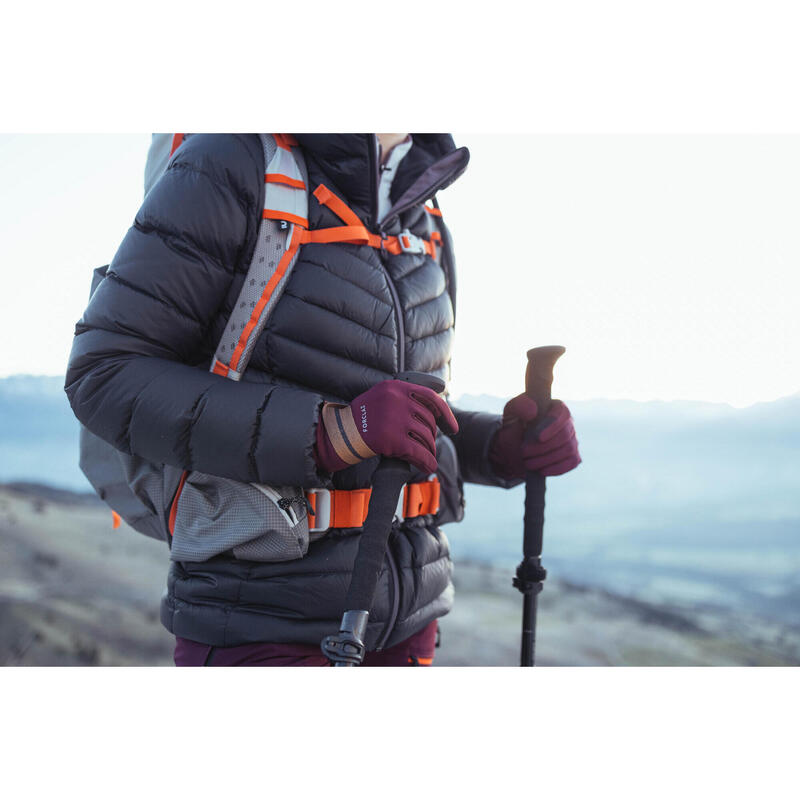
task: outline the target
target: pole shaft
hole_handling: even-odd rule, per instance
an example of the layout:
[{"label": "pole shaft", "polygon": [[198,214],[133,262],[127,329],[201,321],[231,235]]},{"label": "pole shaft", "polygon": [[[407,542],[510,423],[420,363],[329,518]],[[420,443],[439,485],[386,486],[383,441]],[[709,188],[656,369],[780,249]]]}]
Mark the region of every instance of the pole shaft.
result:
[{"label": "pole shaft", "polygon": [[535,641],[537,612],[538,594],[530,593],[523,595],[523,614],[522,629],[521,652],[521,666],[534,666],[535,662]]}]

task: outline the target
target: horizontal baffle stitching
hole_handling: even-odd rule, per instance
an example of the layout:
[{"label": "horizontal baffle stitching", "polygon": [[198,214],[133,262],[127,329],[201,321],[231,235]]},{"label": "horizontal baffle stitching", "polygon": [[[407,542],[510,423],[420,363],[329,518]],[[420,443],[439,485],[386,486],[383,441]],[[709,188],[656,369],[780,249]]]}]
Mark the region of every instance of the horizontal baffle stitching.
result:
[{"label": "horizontal baffle stitching", "polygon": [[254,206],[256,202],[245,189],[241,188],[237,191],[234,190],[234,186],[228,181],[221,180],[211,173],[188,162],[177,159],[169,165],[169,170],[182,170],[202,176],[218,188],[226,192],[235,199],[241,210],[247,214]]},{"label": "horizontal baffle stitching", "polygon": [[203,328],[203,322],[197,318],[185,312],[173,302],[157,296],[120,277],[116,272],[109,271],[106,277],[130,290],[148,298],[176,312],[180,316],[197,326]]},{"label": "horizontal baffle stitching", "polygon": [[190,256],[201,263],[205,263],[199,254],[206,256],[213,266],[230,275],[236,274],[236,268],[227,268],[222,261],[203,247],[191,236],[186,233],[168,229],[150,222],[143,222],[136,218],[134,222],[134,228],[145,235],[154,234],[172,251],[183,256]]},{"label": "horizontal baffle stitching", "polygon": [[435,261],[428,256],[426,256],[421,263],[415,266],[407,272],[391,277],[398,283],[406,281],[409,277],[413,275],[421,269],[431,263],[436,267],[437,271],[441,272],[441,268],[437,265]]},{"label": "horizontal baffle stitching", "polygon": [[[310,243],[304,246],[307,248],[313,248],[320,247],[329,248],[333,246],[339,246],[343,248],[343,252],[354,259],[366,265],[377,272],[381,270],[382,266],[376,249],[366,244],[359,244],[344,242],[337,242],[333,243]],[[374,258],[379,259],[377,264],[365,256],[374,254]],[[317,230],[325,230],[323,229],[314,229]]]},{"label": "horizontal baffle stitching", "polygon": [[438,300],[446,294],[446,287],[442,292],[434,296],[405,307],[405,311],[409,311],[417,309],[427,304]]},{"label": "horizontal baffle stitching", "polygon": [[[308,264],[323,270],[332,276],[350,285],[354,286],[384,305],[391,307],[391,302],[375,294],[354,281],[332,270],[327,266],[311,259],[304,252],[299,263]],[[358,259],[364,263],[373,268],[378,275],[383,271],[379,268],[362,259]]]},{"label": "horizontal baffle stitching", "polygon": [[319,347],[299,342],[295,339],[283,335],[273,330],[274,331],[270,331],[270,336],[290,342],[293,345],[334,358],[349,364],[355,364],[380,374],[388,374],[373,364],[365,363],[351,357],[332,352]]},{"label": "horizontal baffle stitching", "polygon": [[447,328],[428,334],[422,336],[414,337],[407,337],[412,345],[425,340],[431,338],[435,336],[440,336],[444,334],[452,334],[453,330],[452,327],[447,327]]},{"label": "horizontal baffle stitching", "polygon": [[[140,331],[136,331],[128,328],[117,330],[97,327],[93,329],[98,332],[129,338],[133,338],[139,341],[144,342],[160,351],[168,350],[172,355],[170,360],[183,363],[181,354],[163,340],[155,339]],[[124,352],[118,354],[117,358],[138,358],[139,354]]]},{"label": "horizontal baffle stitching", "polygon": [[331,314],[335,316],[339,319],[344,320],[372,334],[394,341],[394,337],[373,329],[336,311],[311,300],[300,296],[291,292],[288,289],[284,291],[284,295],[287,295],[301,302],[309,305]]}]

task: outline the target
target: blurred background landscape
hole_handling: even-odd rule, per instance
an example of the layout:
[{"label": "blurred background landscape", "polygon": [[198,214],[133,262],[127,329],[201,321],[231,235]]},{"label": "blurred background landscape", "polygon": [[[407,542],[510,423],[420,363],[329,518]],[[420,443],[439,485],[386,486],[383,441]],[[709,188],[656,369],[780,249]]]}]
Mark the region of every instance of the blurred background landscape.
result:
[{"label": "blurred background landscape", "polygon": [[[584,463],[573,473],[548,481],[544,559],[549,575],[540,604],[537,653],[541,665],[800,665],[800,500],[800,394],[743,408],[717,403],[616,400],[568,400],[576,422]],[[112,531],[109,510],[95,497],[77,465],[78,429],[62,389],[63,378],[17,375],[0,380],[0,664],[170,664],[172,639],[158,621],[158,603],[164,588],[168,557],[166,547],[123,527]],[[455,560],[456,607],[441,623],[442,643],[435,662],[440,665],[514,665],[518,658],[521,598],[510,582],[521,553],[523,489],[503,490],[467,485],[466,521],[445,528]],[[458,407],[500,412],[506,398],[467,394],[453,401]]]}]

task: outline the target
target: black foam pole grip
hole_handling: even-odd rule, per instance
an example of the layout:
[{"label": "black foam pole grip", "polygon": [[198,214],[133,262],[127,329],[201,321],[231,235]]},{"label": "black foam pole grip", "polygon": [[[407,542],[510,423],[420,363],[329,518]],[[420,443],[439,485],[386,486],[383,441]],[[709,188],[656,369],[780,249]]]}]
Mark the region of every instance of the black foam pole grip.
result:
[{"label": "black foam pole grip", "polygon": [[345,602],[345,608],[349,610],[370,610],[382,564],[384,560],[387,544],[401,489],[404,483],[408,482],[411,472],[411,467],[407,462],[392,458],[383,458],[374,473],[368,511],[360,539],[351,580]]},{"label": "black foam pole grip", "polygon": [[396,380],[400,380],[416,384],[430,389],[439,394],[443,392],[446,385],[444,381],[440,378],[431,374],[413,371],[406,371],[396,375]]},{"label": "black foam pole grip", "polygon": [[524,522],[523,555],[528,558],[541,556],[543,545],[543,535],[545,496],[545,477],[539,474],[530,472],[526,476],[526,488],[524,508]]}]

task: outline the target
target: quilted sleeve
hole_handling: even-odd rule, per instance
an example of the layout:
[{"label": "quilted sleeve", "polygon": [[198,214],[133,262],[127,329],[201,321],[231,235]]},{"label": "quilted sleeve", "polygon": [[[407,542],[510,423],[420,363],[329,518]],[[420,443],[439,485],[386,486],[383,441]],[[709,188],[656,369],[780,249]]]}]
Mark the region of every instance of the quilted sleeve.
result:
[{"label": "quilted sleeve", "polygon": [[150,191],[76,328],[64,387],[75,415],[88,429],[122,451],[160,463],[249,482],[310,486],[321,483],[312,454],[321,397],[313,392],[227,380],[197,366],[201,344],[229,291],[236,271],[246,271],[255,245],[263,183],[263,154],[256,136],[196,135],[186,140],[165,174]]},{"label": "quilted sleeve", "polygon": [[520,480],[506,480],[495,474],[489,459],[489,446],[494,433],[500,428],[502,416],[481,412],[452,409],[459,426],[459,431],[453,438],[462,477],[465,482],[506,488],[510,488],[520,483]]}]

